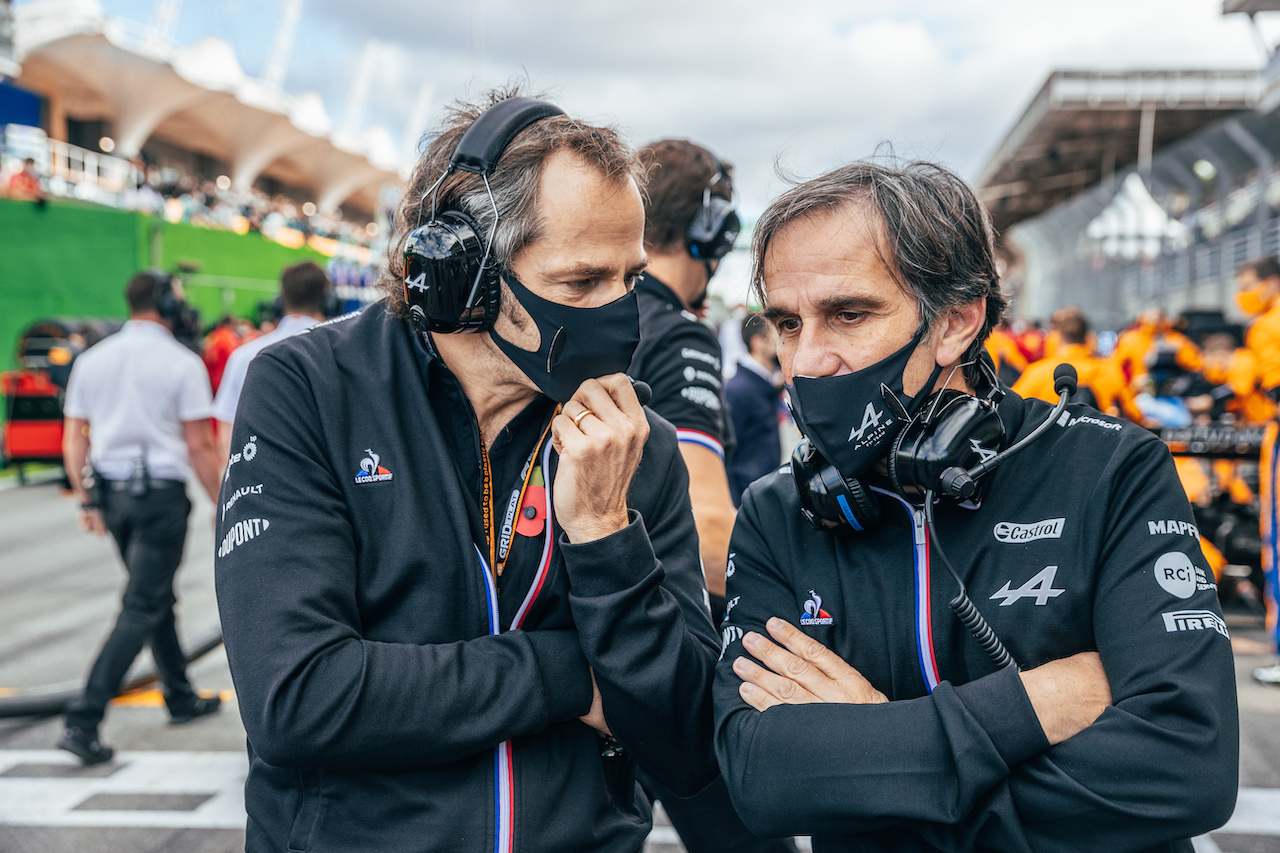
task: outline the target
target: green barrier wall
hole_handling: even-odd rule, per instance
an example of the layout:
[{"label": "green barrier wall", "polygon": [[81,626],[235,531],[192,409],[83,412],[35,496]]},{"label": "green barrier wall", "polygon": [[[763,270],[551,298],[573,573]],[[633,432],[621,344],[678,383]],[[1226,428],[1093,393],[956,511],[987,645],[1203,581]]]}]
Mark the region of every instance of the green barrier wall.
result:
[{"label": "green barrier wall", "polygon": [[179,263],[198,265],[199,273],[188,276],[188,299],[200,309],[206,325],[223,313],[254,317],[259,300],[273,298],[282,268],[307,258],[323,264],[324,257],[308,248],[289,250],[256,234],[240,235],[165,222],[139,214],[52,200],[43,210],[30,203],[0,198],[0,370],[16,367],[17,337],[32,321],[57,316],[124,318],[127,312],[122,291],[129,277],[138,270],[152,265],[171,270]]}]

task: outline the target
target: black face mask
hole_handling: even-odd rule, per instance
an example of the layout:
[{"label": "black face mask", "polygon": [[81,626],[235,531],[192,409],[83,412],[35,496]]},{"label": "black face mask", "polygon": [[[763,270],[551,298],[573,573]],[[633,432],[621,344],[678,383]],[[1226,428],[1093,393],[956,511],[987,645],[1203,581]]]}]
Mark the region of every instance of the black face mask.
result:
[{"label": "black face mask", "polygon": [[903,376],[906,365],[925,333],[922,329],[902,348],[884,359],[854,373],[823,377],[794,377],[792,385],[787,386],[792,412],[799,428],[844,478],[858,478],[885,456],[894,439],[927,399],[942,367],[936,366],[930,377],[914,399],[903,393]]},{"label": "black face mask", "polygon": [[594,308],[578,308],[549,301],[534,294],[508,272],[503,272],[503,280],[533,321],[540,335],[540,345],[536,351],[528,351],[504,339],[492,328],[489,333],[496,345],[546,396],[560,403],[567,402],[582,383],[588,379],[626,372],[640,339],[638,305],[634,291],[605,305]]}]

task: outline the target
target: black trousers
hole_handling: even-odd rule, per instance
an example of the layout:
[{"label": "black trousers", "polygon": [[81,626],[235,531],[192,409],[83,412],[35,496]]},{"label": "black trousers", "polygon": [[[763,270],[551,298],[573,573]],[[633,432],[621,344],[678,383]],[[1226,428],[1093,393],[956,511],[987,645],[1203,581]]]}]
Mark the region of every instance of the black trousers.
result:
[{"label": "black trousers", "polygon": [[129,576],[117,621],[92,667],[83,694],[67,706],[66,725],[94,731],[103,718],[108,702],[116,696],[126,673],[143,647],[149,644],[164,691],[165,699],[171,712],[189,706],[196,696],[186,676],[186,662],[176,633],[174,577],[182,557],[191,505],[183,489],[153,489],[144,497],[136,498],[123,491],[104,491],[104,522],[115,540]]}]

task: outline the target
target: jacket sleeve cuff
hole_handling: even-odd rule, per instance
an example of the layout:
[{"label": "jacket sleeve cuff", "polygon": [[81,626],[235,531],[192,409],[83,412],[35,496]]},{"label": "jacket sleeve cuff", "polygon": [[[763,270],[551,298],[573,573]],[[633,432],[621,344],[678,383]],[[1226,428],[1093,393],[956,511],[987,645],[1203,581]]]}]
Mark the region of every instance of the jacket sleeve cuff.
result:
[{"label": "jacket sleeve cuff", "polygon": [[582,652],[575,632],[564,630],[549,631],[531,631],[526,634],[536,656],[541,677],[548,724],[574,719],[589,713],[593,696],[590,668]]},{"label": "jacket sleeve cuff", "polygon": [[1009,666],[997,672],[955,688],[957,696],[987,734],[1002,759],[1011,768],[1047,750],[1050,746],[1015,667]]},{"label": "jacket sleeve cuff", "polygon": [[600,539],[574,545],[561,533],[559,541],[573,593],[578,596],[593,597],[612,594],[640,585],[653,573],[657,564],[643,519],[635,509],[629,509],[629,524],[621,530]]}]

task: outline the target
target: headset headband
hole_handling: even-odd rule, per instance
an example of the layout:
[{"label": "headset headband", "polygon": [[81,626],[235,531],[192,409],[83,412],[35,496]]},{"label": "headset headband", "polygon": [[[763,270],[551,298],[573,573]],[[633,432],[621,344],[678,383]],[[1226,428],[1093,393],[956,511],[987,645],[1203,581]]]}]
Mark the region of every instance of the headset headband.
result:
[{"label": "headset headband", "polygon": [[564,115],[563,110],[549,103],[526,97],[518,97],[505,100],[488,109],[475,120],[463,135],[450,159],[450,167],[482,175],[489,175],[505,149],[520,132],[533,123],[557,115]]}]

